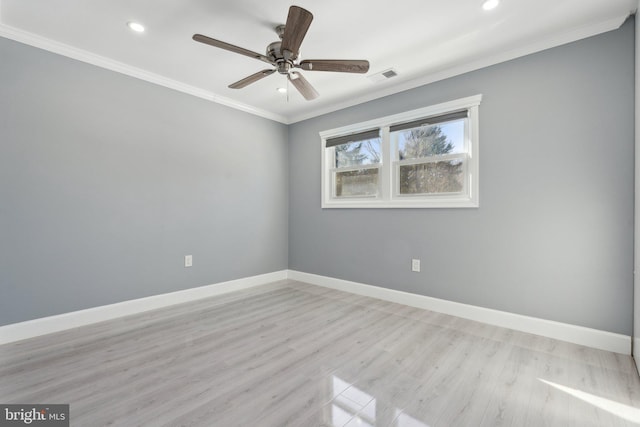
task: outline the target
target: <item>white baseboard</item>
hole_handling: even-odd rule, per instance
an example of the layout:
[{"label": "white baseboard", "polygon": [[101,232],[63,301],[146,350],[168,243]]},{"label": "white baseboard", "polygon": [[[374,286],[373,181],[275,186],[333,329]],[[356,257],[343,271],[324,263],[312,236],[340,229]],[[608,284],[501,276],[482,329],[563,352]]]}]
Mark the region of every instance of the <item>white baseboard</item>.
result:
[{"label": "white baseboard", "polygon": [[410,293],[323,276],[289,270],[287,275],[289,279],[397,303],[438,312],[502,327],[543,336],[603,350],[629,355],[631,354],[631,337],[623,335],[595,329],[490,309]]},{"label": "white baseboard", "polygon": [[577,344],[627,355],[631,355],[631,337],[624,335],[558,322],[444,300],[370,285],[290,270],[284,270],[180,291],[131,300],[7,325],[0,327],[0,344],[8,343],[134,314],[265,284],[281,280],[289,279],[429,310],[452,315],[493,325],[561,340]]},{"label": "white baseboard", "polygon": [[116,318],[204,298],[286,279],[287,271],[283,270],[275,272],[178,291],[81,310],[17,323],[0,326],[0,344],[12,342],[82,326]]}]

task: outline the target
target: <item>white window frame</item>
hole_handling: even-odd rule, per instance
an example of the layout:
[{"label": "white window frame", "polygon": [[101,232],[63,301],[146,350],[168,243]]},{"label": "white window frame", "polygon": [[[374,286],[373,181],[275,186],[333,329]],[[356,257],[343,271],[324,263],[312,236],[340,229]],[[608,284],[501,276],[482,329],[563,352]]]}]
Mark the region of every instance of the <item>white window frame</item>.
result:
[{"label": "white window frame", "polygon": [[[321,144],[321,208],[479,208],[479,106],[483,95],[479,94],[474,96],[459,99],[351,125],[320,132]],[[327,139],[366,131],[374,128],[380,128],[382,159],[379,168],[379,190],[377,196],[361,197],[335,197],[334,191],[335,151],[333,147],[326,148]],[[432,116],[436,116],[466,109],[469,115],[465,121],[464,141],[465,153],[398,161],[396,141],[391,141],[390,126]],[[418,164],[445,160],[452,158],[466,158],[464,189],[459,193],[419,194],[403,195],[399,194],[399,169],[402,164]],[[354,169],[363,169],[373,167],[374,165],[355,166]]]}]

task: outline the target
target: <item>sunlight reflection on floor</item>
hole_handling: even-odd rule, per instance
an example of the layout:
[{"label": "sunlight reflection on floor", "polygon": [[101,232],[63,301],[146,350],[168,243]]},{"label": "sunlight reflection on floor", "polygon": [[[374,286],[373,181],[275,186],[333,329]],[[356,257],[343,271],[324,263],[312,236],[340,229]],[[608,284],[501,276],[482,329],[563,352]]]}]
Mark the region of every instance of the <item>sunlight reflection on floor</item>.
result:
[{"label": "sunlight reflection on floor", "polygon": [[640,424],[640,409],[604,398],[582,391],[538,378],[538,380],[546,384],[573,396],[596,407],[628,421]]},{"label": "sunlight reflection on floor", "polygon": [[[392,418],[388,419],[389,414],[376,411],[376,398],[353,385],[334,375],[332,379],[333,396],[331,412],[332,426],[357,427],[373,427],[379,425],[398,427],[428,427],[428,425],[410,416],[397,408],[391,413]],[[379,419],[379,414],[382,419]]]}]

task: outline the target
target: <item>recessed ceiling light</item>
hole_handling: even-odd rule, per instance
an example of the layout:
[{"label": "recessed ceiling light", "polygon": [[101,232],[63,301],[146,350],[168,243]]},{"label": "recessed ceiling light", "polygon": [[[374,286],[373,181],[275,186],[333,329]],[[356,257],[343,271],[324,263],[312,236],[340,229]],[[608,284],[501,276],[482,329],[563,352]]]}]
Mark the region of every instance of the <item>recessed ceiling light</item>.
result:
[{"label": "recessed ceiling light", "polygon": [[145,27],[141,24],[137,22],[131,21],[127,23],[127,25],[131,30],[136,32],[141,33],[145,31]]},{"label": "recessed ceiling light", "polygon": [[278,92],[283,94],[287,92],[287,89],[283,87],[281,87],[277,88],[277,90]]},{"label": "recessed ceiling light", "polygon": [[483,4],[482,6],[484,10],[489,11],[487,10],[491,10],[497,7],[499,3],[499,0],[486,0]]}]

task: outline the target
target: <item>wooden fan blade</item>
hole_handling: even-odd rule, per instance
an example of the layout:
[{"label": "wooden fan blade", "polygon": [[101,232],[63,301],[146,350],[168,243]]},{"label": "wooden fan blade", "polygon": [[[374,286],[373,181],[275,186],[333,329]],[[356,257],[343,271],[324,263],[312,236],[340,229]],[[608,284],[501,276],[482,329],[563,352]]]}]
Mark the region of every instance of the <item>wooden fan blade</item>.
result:
[{"label": "wooden fan blade", "polygon": [[199,34],[194,34],[192,38],[196,41],[202,43],[216,47],[236,53],[253,58],[266,62],[274,66],[274,63],[266,56],[237,46],[221,41]]},{"label": "wooden fan blade", "polygon": [[243,88],[265,77],[270,75],[276,71],[275,69],[266,69],[268,70],[263,70],[253,74],[230,85],[227,87],[234,89],[238,89]]},{"label": "wooden fan blade", "polygon": [[301,44],[313,19],[313,15],[308,11],[297,6],[291,6],[289,10],[288,16],[281,45],[281,50],[285,56],[285,60],[297,57]]},{"label": "wooden fan blade", "polygon": [[290,72],[288,76],[289,81],[293,84],[306,100],[312,100],[318,97],[319,95],[317,91],[311,85],[300,73],[294,72]]},{"label": "wooden fan blade", "polygon": [[304,70],[313,71],[347,72],[348,73],[366,73],[369,69],[369,62],[365,60],[312,60],[307,60],[301,61],[298,67]]}]

